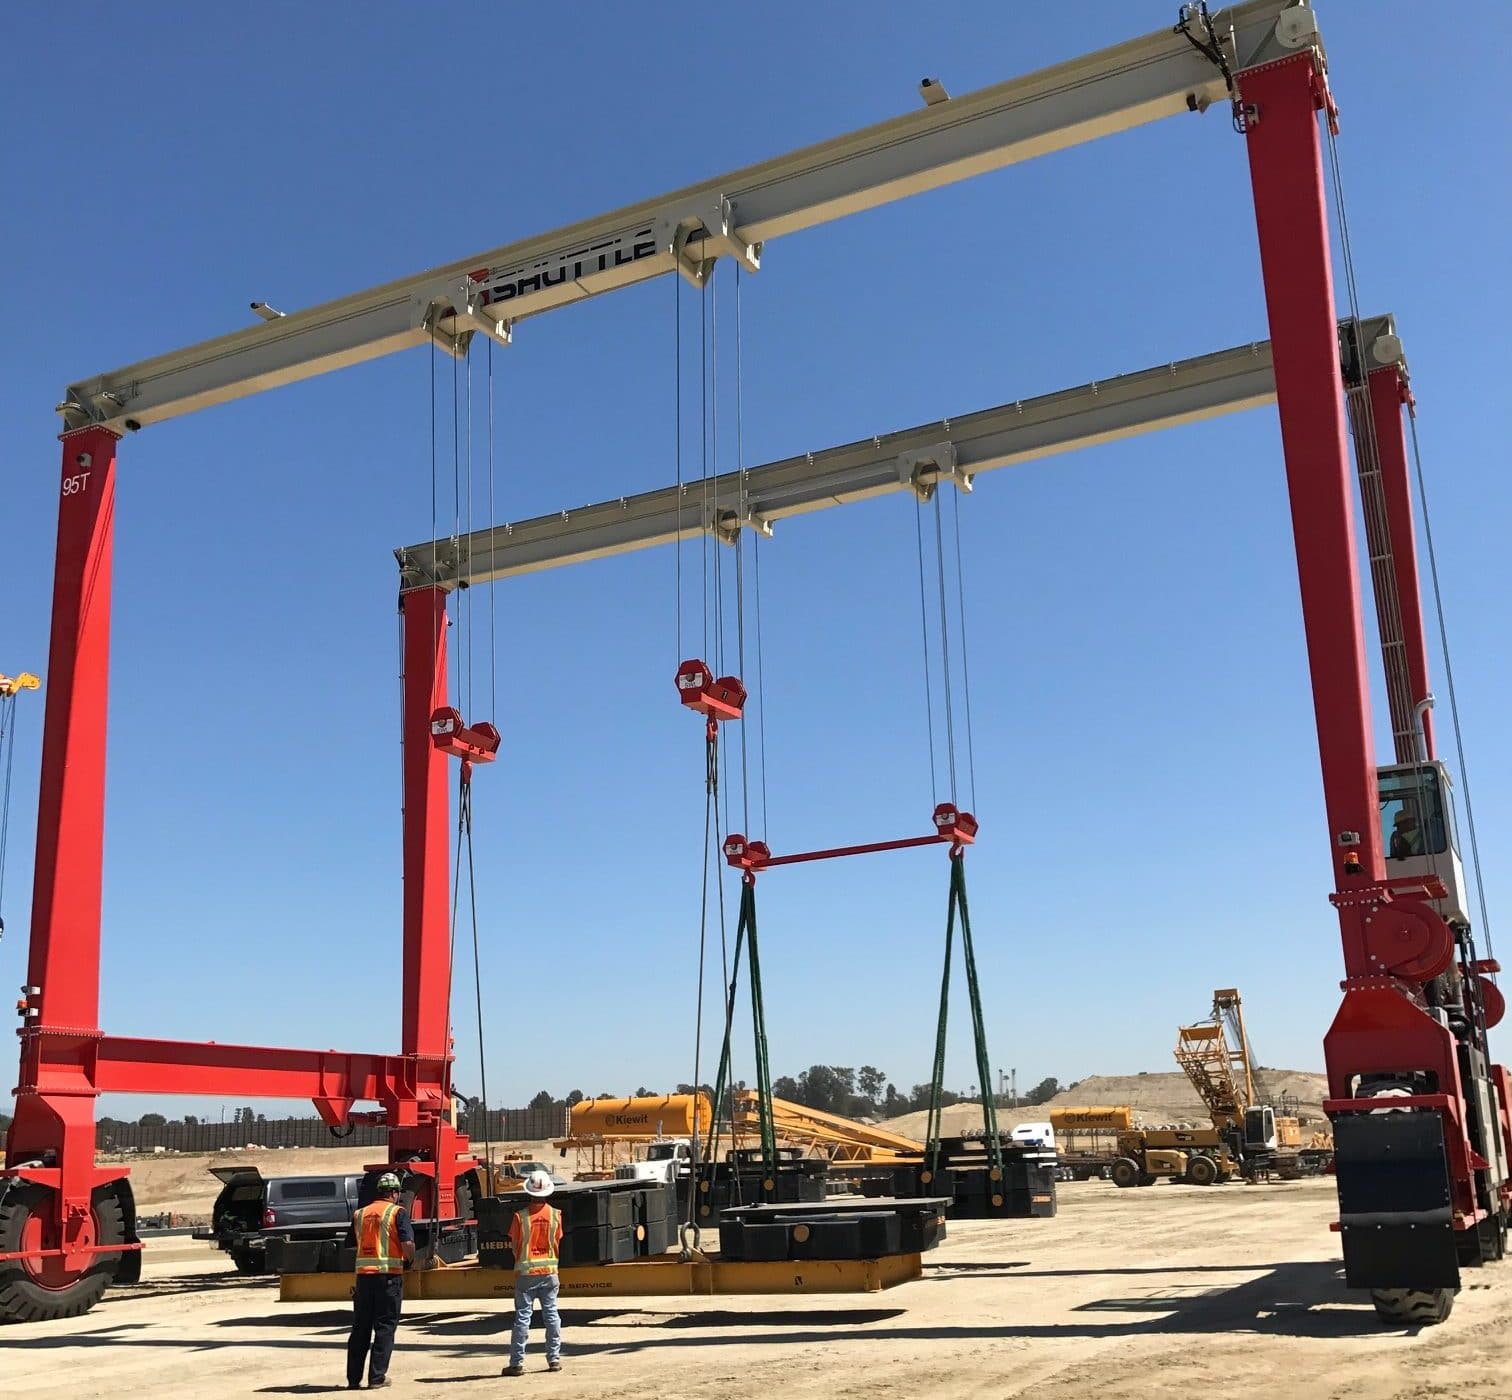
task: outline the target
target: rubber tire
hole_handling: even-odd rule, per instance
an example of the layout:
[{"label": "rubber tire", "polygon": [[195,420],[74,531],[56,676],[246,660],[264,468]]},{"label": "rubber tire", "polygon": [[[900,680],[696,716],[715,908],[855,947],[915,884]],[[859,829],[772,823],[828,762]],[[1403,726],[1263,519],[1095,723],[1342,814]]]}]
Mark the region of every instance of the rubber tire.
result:
[{"label": "rubber tire", "polygon": [[[30,1276],[24,1264],[18,1260],[0,1264],[0,1319],[14,1321],[48,1321],[82,1315],[93,1308],[115,1277],[119,1260],[116,1254],[98,1255],[88,1269],[67,1290],[53,1290],[39,1285]],[[18,1251],[25,1223],[51,1194],[47,1187],[29,1185],[8,1191],[0,1208],[0,1252]],[[95,1189],[92,1200],[97,1245],[125,1243],[124,1214],[119,1197],[107,1186]]]},{"label": "rubber tire", "polygon": [[1186,1175],[1186,1180],[1193,1185],[1207,1187],[1217,1183],[1219,1176],[1218,1165],[1214,1159],[1206,1155],[1198,1154],[1189,1159]]},{"label": "rubber tire", "polygon": [[1110,1175],[1114,1184],[1121,1188],[1130,1188],[1139,1184],[1141,1173],[1138,1163],[1134,1159],[1123,1157],[1116,1160],[1112,1165]]},{"label": "rubber tire", "polygon": [[239,1275],[254,1276],[270,1272],[266,1263],[266,1253],[248,1250],[235,1250],[229,1254]]},{"label": "rubber tire", "polygon": [[1430,1290],[1396,1289],[1371,1290],[1371,1298],[1377,1314],[1382,1320],[1398,1326],[1413,1327],[1432,1326],[1443,1322],[1451,1315],[1456,1289],[1441,1288]]},{"label": "rubber tire", "polygon": [[1158,1179],[1154,1174],[1146,1173],[1142,1173],[1137,1181],[1137,1185],[1141,1187],[1146,1187],[1154,1185]]}]

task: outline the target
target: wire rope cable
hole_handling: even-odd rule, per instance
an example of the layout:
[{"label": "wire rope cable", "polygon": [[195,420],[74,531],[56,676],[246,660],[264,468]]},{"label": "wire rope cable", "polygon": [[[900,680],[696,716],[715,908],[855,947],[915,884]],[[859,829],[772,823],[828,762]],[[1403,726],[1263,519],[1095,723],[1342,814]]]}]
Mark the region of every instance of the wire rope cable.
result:
[{"label": "wire rope cable", "polygon": [[1466,759],[1448,634],[1446,624],[1415,413],[1410,411],[1409,416],[1414,463],[1433,593],[1456,747],[1457,760],[1464,797],[1467,830],[1470,840],[1472,863],[1477,889],[1478,905],[1488,958],[1494,958],[1494,947],[1488,913],[1471,793],[1469,771]]},{"label": "wire rope cable", "polygon": [[934,715],[931,675],[931,667],[922,521],[922,503],[915,493],[915,518],[922,648],[927,740],[932,802],[937,805],[939,800],[935,740],[933,721]]},{"label": "wire rope cable", "polygon": [[945,557],[943,538],[941,493],[937,483],[934,494],[934,516],[942,675],[946,728],[946,750],[950,800],[954,804],[957,800],[956,740],[955,735],[953,694],[954,688],[950,656]]},{"label": "wire rope cable", "polygon": [[0,697],[0,760],[3,764],[3,783],[0,787],[0,933],[4,928],[3,914],[5,880],[15,747],[15,724],[18,711],[16,693]]},{"label": "wire rope cable", "polygon": [[[496,506],[495,415],[495,392],[493,368],[493,341],[490,337],[487,341],[487,429],[486,438],[488,485],[489,537],[489,565],[493,568],[495,557],[497,519]],[[495,723],[498,721],[497,678],[497,585],[489,585],[490,713]]]},{"label": "wire rope cable", "polygon": [[960,522],[960,491],[952,492],[952,507],[958,603],[958,624],[960,643],[969,789],[971,810],[976,813],[977,807],[969,654],[963,559]]}]

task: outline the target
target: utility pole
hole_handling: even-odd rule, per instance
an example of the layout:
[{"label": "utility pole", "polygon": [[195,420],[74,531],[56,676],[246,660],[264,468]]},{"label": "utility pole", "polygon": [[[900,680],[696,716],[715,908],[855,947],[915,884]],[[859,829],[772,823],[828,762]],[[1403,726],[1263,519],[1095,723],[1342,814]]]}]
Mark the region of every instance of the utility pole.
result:
[{"label": "utility pole", "polygon": [[1017,1070],[1014,1068],[1010,1070],[1010,1089],[1011,1107],[1016,1110],[1018,1106],[1017,1081]]}]

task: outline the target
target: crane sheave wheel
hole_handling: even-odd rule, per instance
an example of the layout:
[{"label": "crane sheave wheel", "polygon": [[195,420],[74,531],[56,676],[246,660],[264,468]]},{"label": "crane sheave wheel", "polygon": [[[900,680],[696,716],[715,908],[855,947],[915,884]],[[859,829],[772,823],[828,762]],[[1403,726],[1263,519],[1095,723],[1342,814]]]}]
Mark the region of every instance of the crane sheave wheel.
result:
[{"label": "crane sheave wheel", "polygon": [[1129,1188],[1138,1185],[1141,1173],[1138,1163],[1130,1158],[1119,1158],[1113,1164],[1111,1170],[1111,1178],[1115,1185],[1122,1188]]},{"label": "crane sheave wheel", "polygon": [[[19,1321],[44,1321],[81,1315],[96,1304],[117,1272],[119,1254],[89,1254],[82,1265],[69,1264],[60,1259],[13,1260],[0,1264],[0,1319]],[[9,1191],[0,1205],[0,1253],[57,1247],[48,1217],[51,1193],[46,1187],[28,1185]],[[121,1244],[125,1241],[124,1215],[119,1197],[107,1187],[95,1190],[87,1231],[88,1242],[97,1245]]]},{"label": "crane sheave wheel", "polygon": [[1377,1313],[1382,1320],[1398,1325],[1411,1327],[1436,1325],[1447,1319],[1452,1310],[1456,1289],[1441,1288],[1432,1290],[1390,1289],[1372,1290],[1371,1297]]},{"label": "crane sheave wheel", "polygon": [[1203,1155],[1196,1155],[1188,1163],[1187,1178],[1192,1184],[1200,1186],[1211,1186],[1217,1181],[1219,1174],[1217,1165],[1213,1158]]}]

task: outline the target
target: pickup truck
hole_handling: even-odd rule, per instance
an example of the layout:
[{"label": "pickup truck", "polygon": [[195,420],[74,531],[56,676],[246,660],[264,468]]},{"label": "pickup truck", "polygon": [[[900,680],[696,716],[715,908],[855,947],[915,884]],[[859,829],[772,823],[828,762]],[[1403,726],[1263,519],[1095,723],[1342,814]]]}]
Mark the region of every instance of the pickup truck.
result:
[{"label": "pickup truck", "polygon": [[651,1141],[638,1150],[634,1161],[617,1166],[615,1172],[616,1179],[668,1183],[674,1183],[691,1172],[692,1145],[689,1138],[670,1138]]},{"label": "pickup truck", "polygon": [[254,1166],[239,1165],[210,1168],[223,1185],[214,1206],[209,1231],[196,1231],[193,1238],[210,1241],[230,1256],[241,1274],[254,1275],[268,1272],[267,1245],[271,1238],[307,1240],[343,1240],[350,1230],[363,1178],[361,1173],[287,1177],[266,1177]]}]

